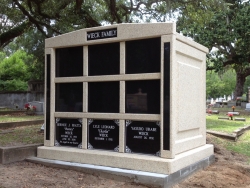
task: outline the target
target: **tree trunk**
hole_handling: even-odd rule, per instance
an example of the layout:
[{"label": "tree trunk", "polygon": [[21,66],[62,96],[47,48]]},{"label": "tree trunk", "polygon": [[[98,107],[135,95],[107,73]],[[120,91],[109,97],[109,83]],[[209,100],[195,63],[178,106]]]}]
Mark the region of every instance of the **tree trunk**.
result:
[{"label": "tree trunk", "polygon": [[234,93],[234,99],[235,101],[237,97],[241,97],[243,94],[243,90],[246,79],[245,75],[243,73],[237,72],[236,73],[236,85]]}]

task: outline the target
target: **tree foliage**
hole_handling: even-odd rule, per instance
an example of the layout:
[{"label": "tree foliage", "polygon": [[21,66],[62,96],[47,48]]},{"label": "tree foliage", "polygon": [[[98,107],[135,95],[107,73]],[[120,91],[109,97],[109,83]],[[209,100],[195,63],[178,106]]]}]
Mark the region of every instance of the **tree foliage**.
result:
[{"label": "tree foliage", "polygon": [[27,82],[20,80],[19,80],[13,79],[15,80],[10,80],[4,81],[0,80],[0,91],[27,91],[28,86]]},{"label": "tree foliage", "polygon": [[27,82],[30,78],[33,71],[32,63],[34,59],[32,55],[27,55],[27,53],[21,50],[19,50],[9,57],[7,57],[0,62],[0,90],[5,91],[16,91],[21,90],[26,91],[28,86]]},{"label": "tree foliage", "polygon": [[[246,78],[250,73],[249,63],[250,49],[250,36],[250,14],[249,1],[231,0],[203,0],[199,1],[195,0],[105,0],[62,0],[58,1],[54,0],[2,0],[0,6],[0,49],[4,48],[4,52],[9,55],[21,47],[29,54],[34,54],[32,64],[28,66],[33,74],[29,76],[33,79],[43,79],[43,64],[44,58],[43,53],[44,39],[50,37],[82,28],[98,26],[105,24],[110,24],[132,22],[149,22],[153,20],[160,22],[169,20],[178,17],[177,28],[179,32],[191,37],[196,41],[206,46],[210,49],[210,53],[208,57],[207,69],[217,72],[222,72],[231,69],[235,70],[237,79],[236,85],[237,85],[236,91],[238,92],[235,96],[240,95]],[[13,40],[15,44],[10,44]]]},{"label": "tree foliage", "polygon": [[232,94],[236,82],[235,79],[235,75],[236,75],[234,71],[228,71],[224,73],[224,74],[220,76],[214,71],[207,71],[206,80],[206,97],[209,98],[218,98],[225,95],[227,96]]},{"label": "tree foliage", "polygon": [[[174,5],[176,1],[165,0],[161,1],[155,0],[137,0],[133,1],[119,0],[98,0],[94,1],[90,0],[63,0],[59,1],[51,0],[2,0],[0,6],[0,48],[9,56],[17,50],[21,48],[25,50],[29,54],[33,54],[36,60],[32,62],[35,67],[31,76],[31,79],[43,80],[44,60],[44,39],[50,37],[82,28],[98,26],[105,24],[110,24],[132,22],[148,21],[152,19],[159,21],[166,20],[166,16],[170,10],[176,9]],[[178,0],[177,4],[182,1]]]},{"label": "tree foliage", "polygon": [[211,11],[211,15],[209,19],[205,19],[201,22],[196,21],[196,13],[193,15],[183,14],[180,18],[178,22],[178,28],[184,35],[192,37],[196,41],[204,45],[209,48],[210,52],[208,56],[207,66],[207,70],[214,70],[219,73],[222,73],[229,69],[235,70],[236,74],[236,83],[234,95],[235,97],[243,95],[243,87],[247,76],[250,75],[250,5],[250,1],[232,0],[225,0],[226,4],[222,4],[219,9],[216,7],[212,6],[208,9]]},{"label": "tree foliage", "polygon": [[[95,0],[97,1],[89,0],[62,0],[58,1],[54,0],[2,0],[0,6],[0,20],[2,21],[0,27],[0,47],[4,47],[15,38],[21,35],[31,29],[35,29],[42,33],[45,37],[49,37],[71,31],[82,28],[99,26],[105,24],[125,23],[132,22],[142,22],[154,20],[157,21],[167,21],[172,16],[174,12],[179,11],[179,7],[186,7],[186,5],[191,5],[196,6],[196,0],[128,0]],[[205,0],[201,1],[204,2],[208,2]]]}]

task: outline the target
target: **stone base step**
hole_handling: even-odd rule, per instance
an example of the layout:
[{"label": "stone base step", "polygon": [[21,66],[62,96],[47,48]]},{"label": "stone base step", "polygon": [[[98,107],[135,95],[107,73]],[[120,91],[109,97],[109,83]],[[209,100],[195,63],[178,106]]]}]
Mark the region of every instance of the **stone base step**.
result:
[{"label": "stone base step", "polygon": [[74,162],[69,162],[57,160],[44,159],[35,157],[31,157],[26,159],[27,161],[40,164],[51,167],[61,168],[63,169],[79,171],[84,173],[93,174],[104,178],[113,179],[120,181],[131,182],[151,186],[155,187],[170,188],[175,184],[183,180],[198,170],[204,168],[213,163],[215,159],[214,155],[211,156],[199,161],[180,170],[174,173],[168,175],[166,174],[154,173],[142,171],[123,169],[96,165],[76,163]]}]

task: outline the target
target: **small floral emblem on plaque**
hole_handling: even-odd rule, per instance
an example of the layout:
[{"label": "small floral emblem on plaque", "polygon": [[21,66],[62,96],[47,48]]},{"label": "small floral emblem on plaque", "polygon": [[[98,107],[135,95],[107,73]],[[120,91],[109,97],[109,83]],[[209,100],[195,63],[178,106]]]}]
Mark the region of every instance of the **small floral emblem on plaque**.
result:
[{"label": "small floral emblem on plaque", "polygon": [[55,141],[55,146],[61,146],[59,142],[56,140]]},{"label": "small floral emblem on plaque", "polygon": [[118,145],[115,149],[114,147],[114,151],[116,152],[119,152],[119,147]]},{"label": "small floral emblem on plaque", "polygon": [[125,149],[126,153],[132,153],[132,152],[128,146],[127,145]]}]

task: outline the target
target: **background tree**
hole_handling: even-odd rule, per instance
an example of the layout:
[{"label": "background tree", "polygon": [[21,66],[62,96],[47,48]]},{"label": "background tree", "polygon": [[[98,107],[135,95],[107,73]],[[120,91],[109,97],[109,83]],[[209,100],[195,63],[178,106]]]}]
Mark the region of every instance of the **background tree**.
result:
[{"label": "background tree", "polygon": [[250,1],[232,0],[226,0],[225,7],[221,6],[221,9],[210,7],[211,13],[210,19],[205,19],[199,23],[194,15],[182,14],[178,22],[178,30],[182,32],[184,35],[192,37],[196,41],[204,45],[209,48],[210,52],[208,56],[207,66],[207,70],[215,70],[215,72],[224,72],[229,69],[233,69],[236,73],[236,83],[234,91],[234,97],[242,96],[246,77],[250,75],[250,5]]},{"label": "background tree", "polygon": [[34,0],[2,0],[0,7],[0,18],[1,22],[0,31],[0,47],[4,47],[11,42],[15,38],[21,35],[27,31],[27,30],[35,28],[45,36],[50,37],[56,34],[60,34],[66,32],[85,27],[91,27],[100,25],[98,18],[98,14],[94,12],[91,6],[88,2],[83,2],[83,0],[63,0],[59,1],[53,0],[44,0],[40,1]]},{"label": "background tree", "polygon": [[28,87],[27,81],[30,79],[32,72],[32,67],[29,66],[34,59],[32,55],[27,55],[27,53],[21,50],[19,50],[16,52],[8,58],[6,58],[2,61],[0,63],[0,90],[3,91],[26,91]]},{"label": "background tree", "polygon": [[229,96],[229,95],[231,96],[234,89],[235,83],[236,83],[235,78],[235,72],[230,70],[219,76],[214,70],[210,71],[207,71],[206,78],[206,94],[207,98],[217,98],[225,96],[223,95]]},{"label": "background tree", "polygon": [[30,79],[43,79],[44,45],[44,39],[50,37],[82,28],[98,26],[105,24],[111,24],[129,22],[135,22],[166,21],[181,15],[179,23],[185,21],[183,25],[178,24],[178,28],[183,30],[183,33],[193,37],[198,35],[193,33],[197,25],[201,28],[212,21],[219,11],[220,14],[225,8],[223,0],[213,0],[209,1],[205,0],[198,1],[194,0],[139,0],[132,1],[118,0],[98,0],[94,1],[90,0],[63,0],[59,1],[53,0],[2,0],[0,7],[0,48],[9,56],[20,48],[24,50],[29,54],[33,54],[34,61],[28,67],[33,69]]},{"label": "background tree", "polygon": [[[110,24],[132,22],[141,22],[150,21],[153,19],[157,21],[166,21],[175,11],[179,11],[179,6],[189,4],[196,5],[196,0],[142,0],[95,0],[97,1],[89,0],[62,0],[58,1],[54,0],[2,0],[0,6],[0,18],[1,22],[0,31],[0,47],[4,47],[15,38],[21,35],[29,30],[34,28],[40,32],[46,37],[50,37],[67,32],[82,28],[98,26],[105,24]],[[208,1],[204,0],[200,2],[206,3]]]}]

